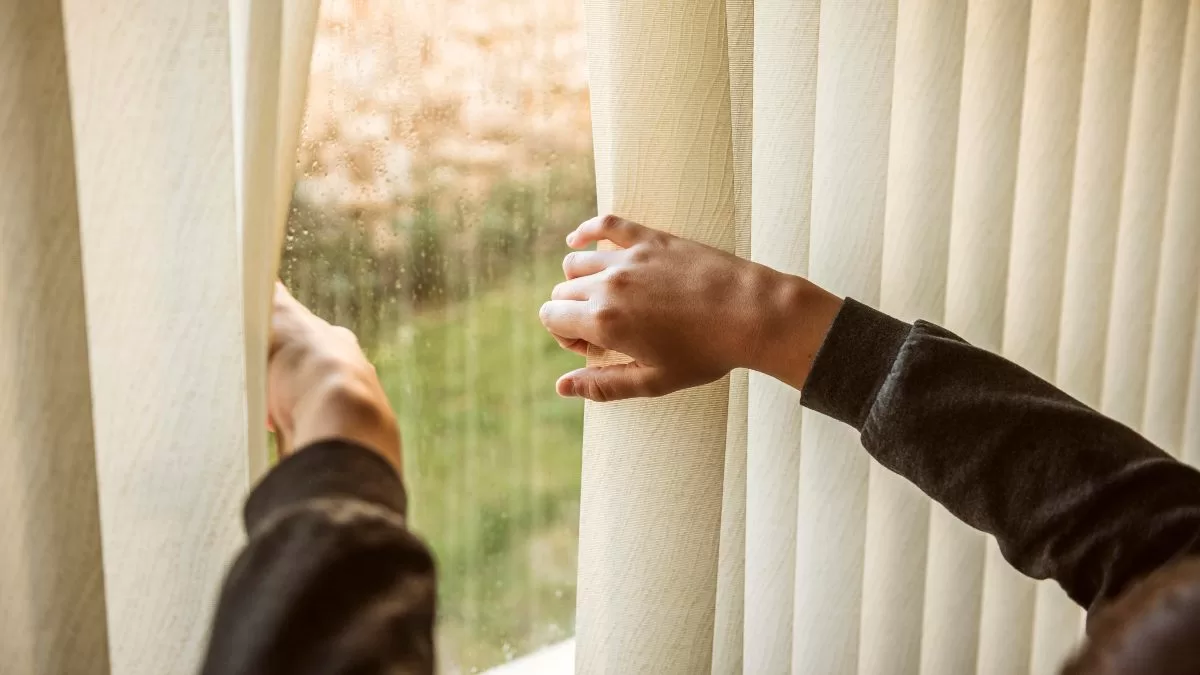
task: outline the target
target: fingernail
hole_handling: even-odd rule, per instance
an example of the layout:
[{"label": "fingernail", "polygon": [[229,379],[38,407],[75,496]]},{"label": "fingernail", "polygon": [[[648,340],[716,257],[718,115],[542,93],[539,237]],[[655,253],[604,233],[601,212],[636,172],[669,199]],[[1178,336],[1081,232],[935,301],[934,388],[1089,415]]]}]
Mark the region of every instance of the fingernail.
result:
[{"label": "fingernail", "polygon": [[566,243],[569,245],[573,245],[574,237],[575,239],[575,234],[576,233],[572,232],[566,236]]},{"label": "fingernail", "polygon": [[573,380],[569,379],[563,379],[560,384],[561,397],[569,397],[575,395],[575,384]]}]

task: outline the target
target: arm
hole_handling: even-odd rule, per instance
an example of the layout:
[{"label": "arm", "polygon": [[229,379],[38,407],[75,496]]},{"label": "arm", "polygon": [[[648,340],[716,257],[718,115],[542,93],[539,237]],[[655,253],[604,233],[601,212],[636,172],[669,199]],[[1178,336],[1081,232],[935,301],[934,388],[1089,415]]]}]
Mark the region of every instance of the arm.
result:
[{"label": "arm", "polygon": [[1170,458],[1134,432],[1084,406],[1011,362],[967,344],[948,332],[928,323],[905,324],[850,300],[843,301],[811,283],[621,219],[609,217],[585,222],[567,240],[576,248],[607,238],[626,250],[572,253],[563,264],[568,280],[558,286],[542,310],[542,321],[564,347],[584,352],[589,344],[628,354],[634,362],[619,366],[582,368],[561,377],[558,392],[598,400],[660,395],[717,379],[736,366],[759,370],[801,390],[803,404],[860,429],[864,446],[883,465],[904,476],[967,523],[995,536],[1008,560],[1029,576],[1056,579],[1076,601],[1088,607],[1119,594],[1126,586],[1172,558],[1200,550],[1200,473]]},{"label": "arm", "polygon": [[848,299],[830,330],[810,372],[801,398],[804,405],[858,428],[864,447],[883,465],[910,480],[964,522],[995,536],[1006,559],[1029,577],[1056,579],[1075,601],[1088,608],[1112,599],[1135,582],[1175,558],[1200,551],[1200,473],[1172,458],[1128,428],[1079,403],[1051,385],[1005,359],[972,346],[943,329],[924,322],[908,325]]},{"label": "arm", "polygon": [[372,369],[349,332],[329,325],[304,309],[280,287],[276,292],[269,374],[269,409],[284,459],[255,487],[243,510],[249,541],[230,570],[221,593],[203,673],[217,675],[292,673],[430,673],[434,672],[433,633],[436,587],[434,564],[428,549],[405,526],[406,501],[400,474],[400,445],[394,417]]}]

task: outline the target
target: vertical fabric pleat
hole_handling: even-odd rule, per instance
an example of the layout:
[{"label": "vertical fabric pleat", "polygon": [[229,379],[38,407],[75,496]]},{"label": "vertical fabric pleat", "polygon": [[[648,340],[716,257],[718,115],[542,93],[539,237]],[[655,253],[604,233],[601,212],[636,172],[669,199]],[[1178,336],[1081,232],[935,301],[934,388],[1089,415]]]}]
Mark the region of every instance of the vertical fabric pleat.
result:
[{"label": "vertical fabric pleat", "polygon": [[[883,236],[896,25],[896,0],[868,0],[824,5],[820,15],[812,180],[812,195],[808,276],[817,284],[873,305],[878,305]],[[852,428],[806,411],[802,427],[798,501],[792,671],[799,673],[838,673],[854,671],[858,657],[869,463]]]},{"label": "vertical fabric pleat", "polygon": [[221,0],[179,3],[65,1],[64,5],[77,171],[110,648],[113,672],[126,675],[194,672],[198,666],[222,575],[241,537],[239,513],[246,486],[246,427],[242,295],[236,222],[228,3]]},{"label": "vertical fabric pleat", "polygon": [[[970,0],[966,23],[950,241],[946,288],[945,324],[966,339],[986,349],[998,350],[1002,339],[1009,248],[1024,81],[1029,11],[1028,2],[1007,0]],[[921,672],[931,675],[953,675],[975,671],[979,641],[979,623],[971,618],[981,616],[985,538],[956,520],[941,506],[931,508],[921,662]]]},{"label": "vertical fabric pleat", "polygon": [[[746,477],[748,386],[748,371],[736,369],[730,376],[717,588],[712,671],[718,674],[742,673],[745,593]],[[733,158],[734,230],[734,252],[741,258],[751,257],[751,217],[754,0],[726,0],[726,27],[728,46],[731,134]]]},{"label": "vertical fabric pleat", "polygon": [[1187,0],[1154,0],[1143,3],[1137,51],[1114,272],[1113,292],[1106,349],[1102,412],[1140,431],[1144,411],[1148,362],[1165,211],[1174,132],[1187,5]]},{"label": "vertical fabric pleat", "polygon": [[1182,458],[1194,466],[1200,466],[1200,312],[1198,312],[1196,325],[1194,329],[1188,390],[1187,395],[1187,414],[1182,445]]},{"label": "vertical fabric pleat", "polygon": [[[820,2],[816,0],[756,0],[754,23],[753,180],[751,257],[754,261],[793,274],[807,274]],[[786,673],[791,669],[792,633],[801,418],[799,392],[766,375],[750,372],[748,414],[744,666],[744,673]]]},{"label": "vertical fabric pleat", "polygon": [[88,359],[64,32],[60,3],[0,0],[0,195],[0,384],[0,438],[0,529],[6,540],[0,551],[0,606],[5,627],[0,633],[0,671],[33,675],[98,675],[109,672]]},{"label": "vertical fabric pleat", "polygon": [[232,88],[237,198],[237,221],[240,234],[244,301],[247,410],[248,470],[251,481],[261,475],[267,467],[268,457],[265,428],[266,412],[266,365],[271,295],[277,272],[294,175],[296,147],[302,115],[319,3],[315,0],[267,1],[235,0],[230,3]]},{"label": "vertical fabric pleat", "polygon": [[[946,269],[950,228],[967,0],[900,0],[898,16],[887,189],[887,204],[883,240],[880,307],[886,312],[908,320],[920,318],[941,322],[944,310]],[[863,591],[862,638],[858,672],[864,674],[916,673],[919,669],[930,509],[928,499],[912,484],[874,462],[870,470]]]},{"label": "vertical fabric pleat", "polygon": [[1161,247],[1161,259],[1157,285],[1142,431],[1149,439],[1177,456],[1181,453],[1189,369],[1183,366],[1190,363],[1200,266],[1200,123],[1200,35],[1200,2],[1192,0],[1188,14],[1166,200]]},{"label": "vertical fabric pleat", "polygon": [[[1002,353],[1045,379],[1053,379],[1058,348],[1058,328],[1061,305],[1076,137],[1086,38],[1088,3],[1033,0],[1030,13],[1028,47],[1014,205]],[[1036,586],[1004,561],[997,546],[990,542],[986,563],[980,631],[979,673],[1000,675],[1026,673],[1030,666]]]},{"label": "vertical fabric pleat", "polygon": [[[693,674],[711,671],[729,386],[727,380],[660,399],[586,406],[581,503],[576,668],[579,673],[641,672]],[[592,97],[607,97],[594,114],[599,208],[728,250],[735,248],[732,139],[730,134],[729,81],[725,4],[720,0],[675,0],[653,4],[634,0],[588,0],[589,70],[600,79]]]},{"label": "vertical fabric pleat", "polygon": [[[1139,16],[1138,3],[1092,1],[1088,21],[1067,243],[1059,337],[1054,382],[1071,395],[1094,407],[1100,404],[1106,331],[1112,284],[1112,268],[1120,206],[1120,190],[1128,124]],[[1083,612],[1052,580],[1037,585],[1030,671],[1035,674],[1057,673],[1061,663],[1080,640]]]}]

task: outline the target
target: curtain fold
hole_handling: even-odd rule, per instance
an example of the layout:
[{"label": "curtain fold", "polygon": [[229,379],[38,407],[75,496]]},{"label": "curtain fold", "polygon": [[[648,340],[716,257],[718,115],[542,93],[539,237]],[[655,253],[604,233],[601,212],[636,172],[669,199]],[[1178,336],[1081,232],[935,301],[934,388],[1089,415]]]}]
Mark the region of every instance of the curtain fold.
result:
[{"label": "curtain fold", "polygon": [[[1124,420],[1191,462],[1200,456],[1200,320],[1196,299],[1200,258],[1200,122],[1200,1],[904,0],[690,3],[662,0],[631,7],[623,0],[590,0],[588,32],[601,208],[743,252],[747,216],[751,259],[813,280],[901,317],[938,321],[978,346],[1004,354],[1084,401]],[[687,662],[688,673],[1053,673],[1081,638],[1083,613],[1051,582],[1034,583],[1011,570],[995,546],[891,473],[871,464],[848,428],[799,409],[799,393],[751,372],[743,405],[735,373],[725,423],[704,429],[668,402],[588,407],[581,532],[579,672],[681,672],[680,634],[703,644],[709,610],[715,630],[712,663]],[[703,152],[663,130],[695,129],[696,109],[717,110],[712,100],[688,94],[700,72],[715,83],[723,47],[718,26],[728,30],[729,132],[711,125]],[[648,486],[678,484],[683,473],[702,514],[669,523],[680,530],[665,544],[659,534],[669,511]],[[731,181],[734,207],[691,229],[678,225],[679,202],[726,198]],[[702,562],[685,583],[651,593],[643,579],[661,575],[685,549]],[[722,519],[708,511],[721,483],[693,467],[725,448]],[[641,564],[633,590],[588,578],[624,570],[613,562]],[[709,576],[711,549],[698,547],[703,520],[720,541],[719,573]],[[695,611],[682,617],[663,610],[660,592],[681,593]],[[679,180],[679,166],[645,160],[689,151],[691,180]],[[633,152],[617,130],[656,136]],[[642,91],[667,92],[667,106],[645,107]],[[732,603],[742,550],[743,606]],[[679,40],[687,20],[707,39]],[[651,539],[661,558],[646,556],[636,537]],[[747,184],[743,137],[751,136]],[[697,192],[718,175],[719,191]],[[749,65],[737,45],[752,45]],[[744,414],[745,461],[740,458]]]},{"label": "curtain fold", "polygon": [[[884,222],[897,5],[896,0],[866,0],[822,9],[819,23],[808,266],[808,278],[836,293],[851,296],[871,305],[878,305]],[[792,672],[810,673],[852,672],[862,655],[859,647],[869,464],[853,430],[829,418],[805,410],[801,431],[792,656]]]},{"label": "curtain fold", "polygon": [[0,0],[0,197],[0,397],[0,529],[6,540],[0,552],[0,602],[5,626],[0,633],[0,666],[6,672],[41,675],[106,673],[108,669],[107,641],[84,302],[62,10],[58,3]]},{"label": "curtain fold", "polygon": [[[581,502],[576,660],[579,673],[625,672],[694,673],[711,671],[729,393],[726,381],[657,400],[586,406]],[[662,3],[614,0],[586,2],[599,207],[730,251],[734,250],[734,188],[725,3],[718,0],[672,0]],[[591,363],[604,362],[608,355],[593,355]]]},{"label": "curtain fold", "polygon": [[[820,2],[816,0],[757,0],[754,9],[754,68],[751,191],[751,256],[754,261],[795,274],[807,274],[808,228],[812,182],[813,127],[815,118],[817,55]],[[799,480],[799,443],[802,417],[798,392],[765,375],[752,372],[748,377],[745,578],[743,673],[774,673],[790,671],[796,549],[797,488]]]},{"label": "curtain fold", "polygon": [[[744,370],[736,370],[730,375],[719,555],[713,646],[713,672],[740,672],[743,666],[745,585],[746,467],[748,421],[749,373]],[[754,6],[754,0],[726,0],[726,20],[732,153],[734,253],[743,258],[751,258],[751,220]]]},{"label": "curtain fold", "polygon": [[240,236],[245,326],[244,331],[247,380],[248,469],[251,482],[265,471],[269,459],[266,440],[266,363],[271,298],[280,258],[295,175],[296,153],[320,0],[230,0],[232,86],[238,222]]}]

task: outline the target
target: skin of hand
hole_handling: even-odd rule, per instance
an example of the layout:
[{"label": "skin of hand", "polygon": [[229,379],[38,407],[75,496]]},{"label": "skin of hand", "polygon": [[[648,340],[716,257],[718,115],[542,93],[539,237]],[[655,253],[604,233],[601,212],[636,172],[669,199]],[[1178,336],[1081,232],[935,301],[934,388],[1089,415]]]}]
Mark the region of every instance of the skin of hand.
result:
[{"label": "skin of hand", "polygon": [[400,472],[401,466],[401,446],[396,419],[373,367],[365,357],[354,334],[347,329],[331,325],[315,315],[292,297],[281,283],[277,283],[274,292],[268,367],[268,415],[276,432],[281,457],[318,441],[337,439],[354,442],[378,453]]},{"label": "skin of hand", "polygon": [[843,300],[800,277],[788,275],[719,250],[611,215],[589,219],[567,237],[568,245],[577,250],[605,239],[623,248],[619,250],[578,250],[566,256],[562,265],[567,280],[557,285],[539,313],[543,324],[562,347],[586,356],[590,344],[632,357],[632,363],[579,369],[563,375],[556,384],[558,394],[602,401],[659,396],[717,380],[734,368],[743,367],[766,373],[800,390],[821,344]]}]

